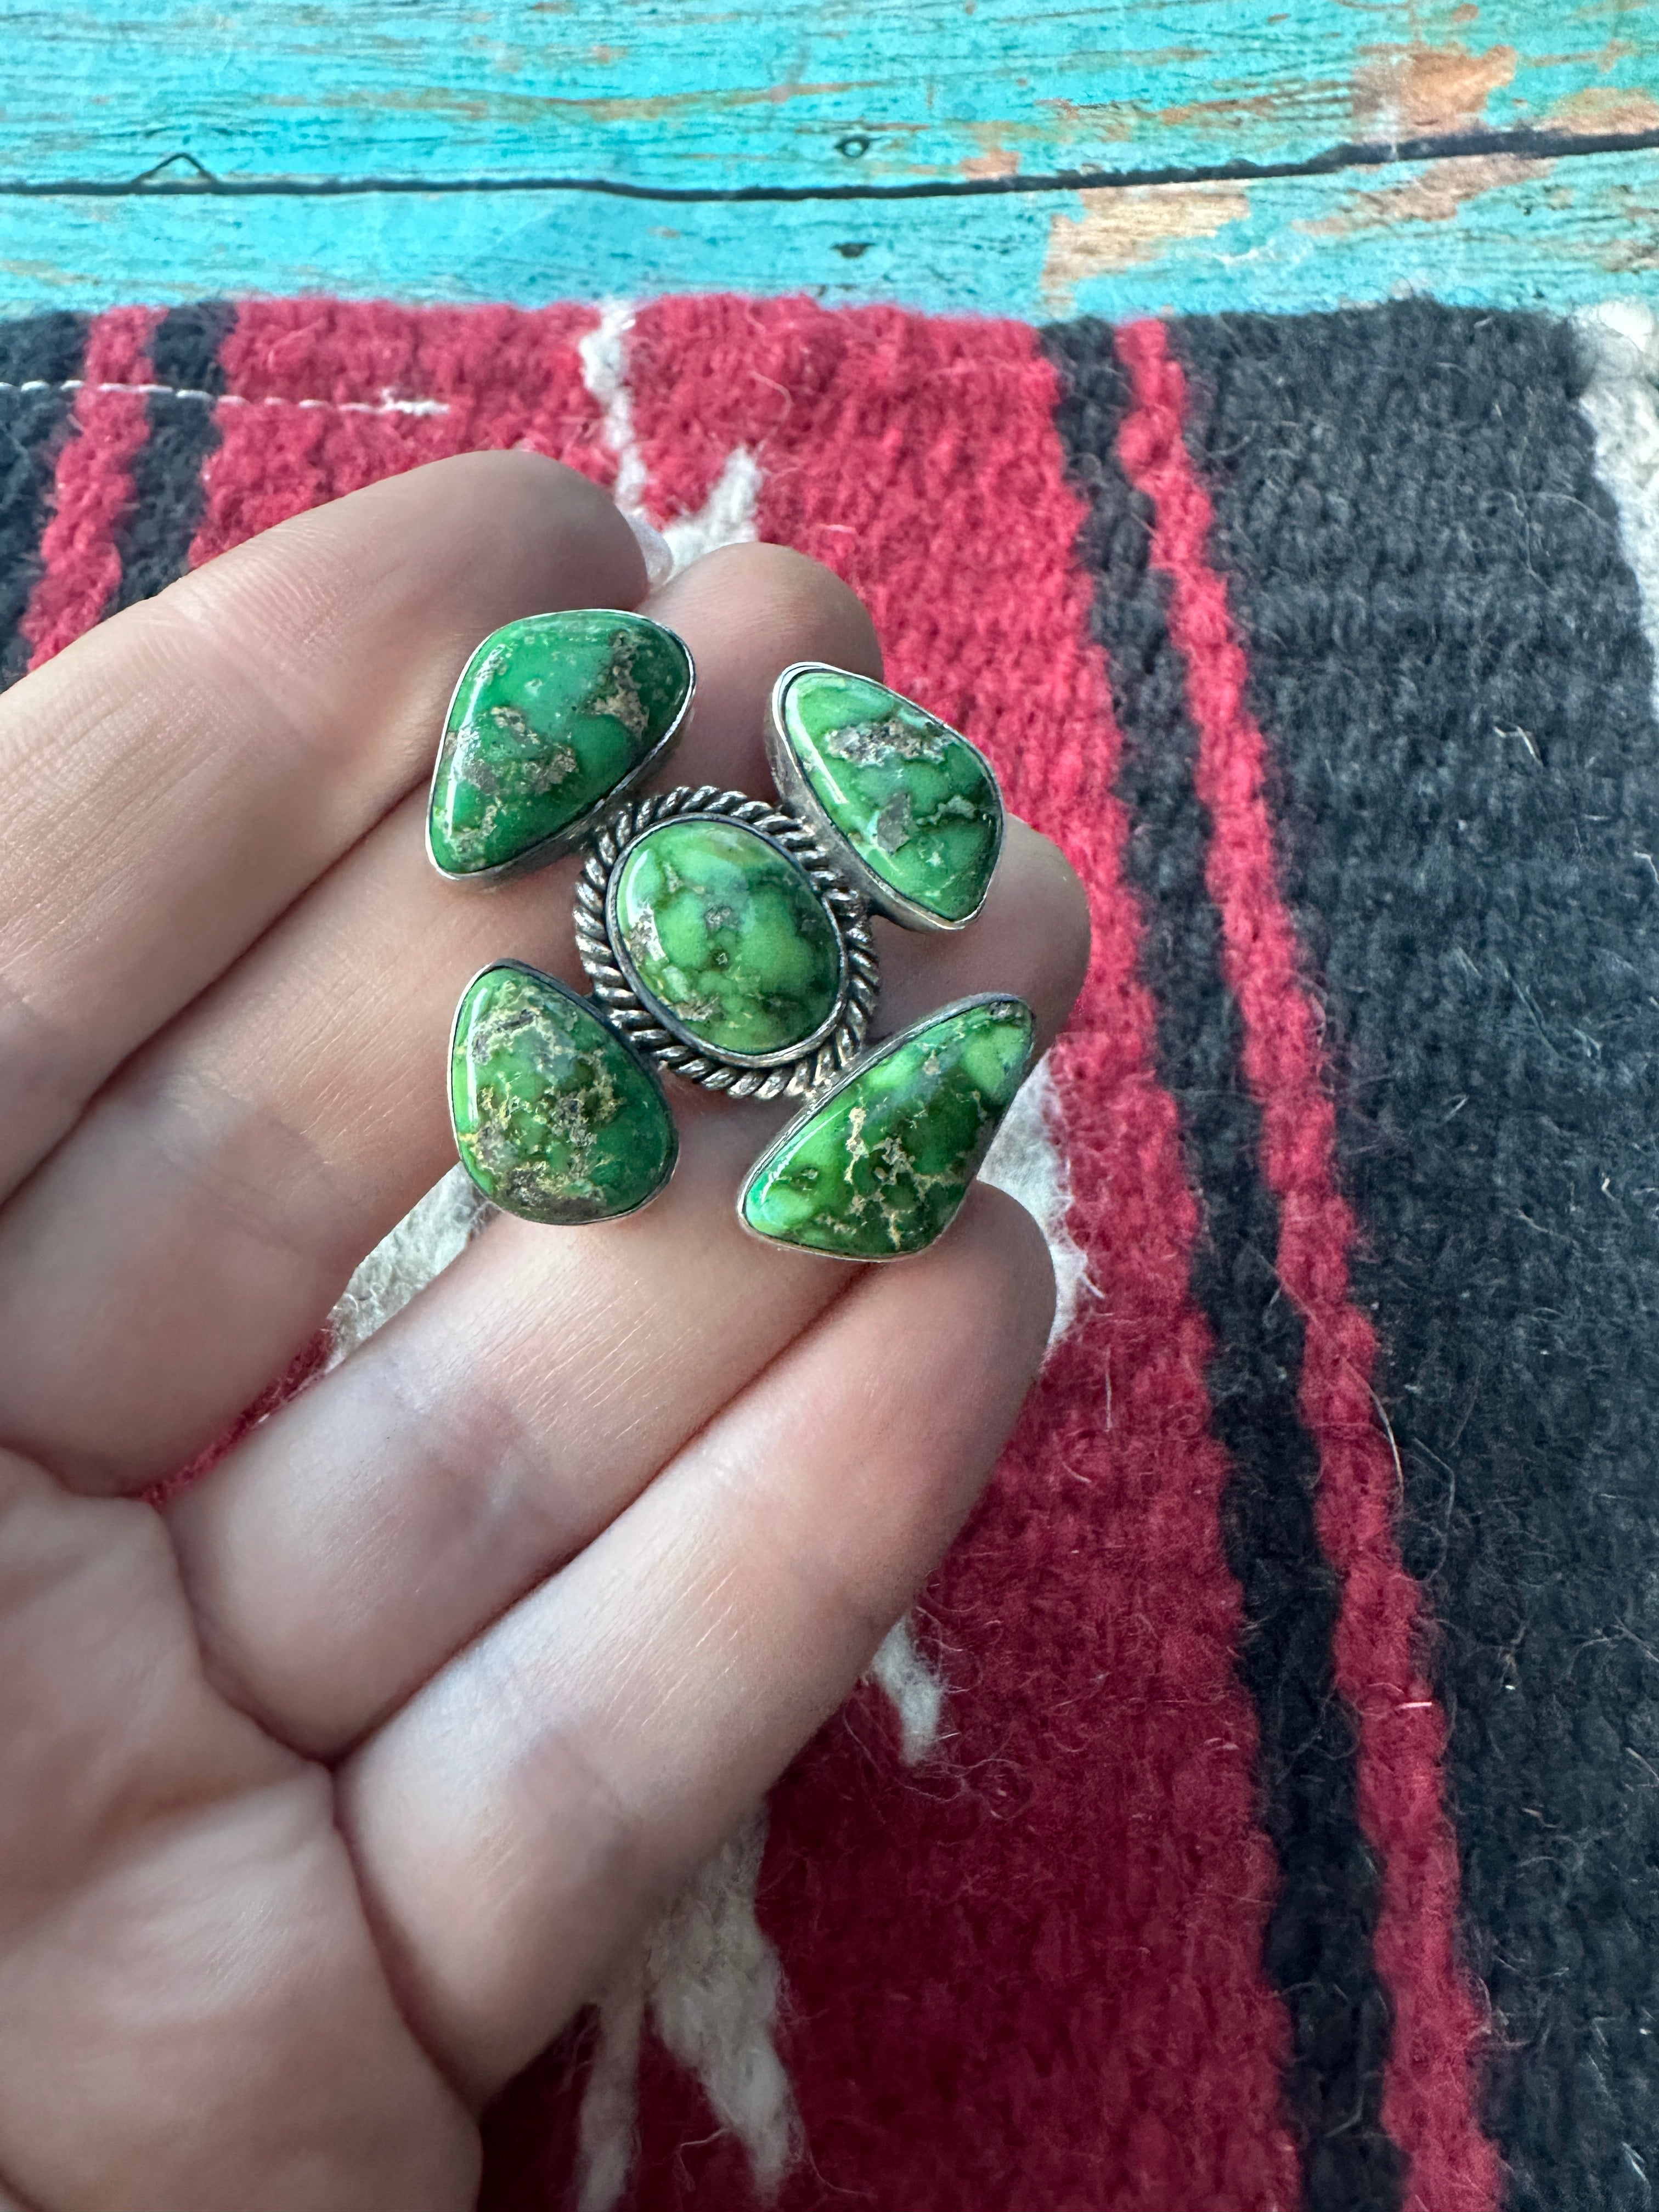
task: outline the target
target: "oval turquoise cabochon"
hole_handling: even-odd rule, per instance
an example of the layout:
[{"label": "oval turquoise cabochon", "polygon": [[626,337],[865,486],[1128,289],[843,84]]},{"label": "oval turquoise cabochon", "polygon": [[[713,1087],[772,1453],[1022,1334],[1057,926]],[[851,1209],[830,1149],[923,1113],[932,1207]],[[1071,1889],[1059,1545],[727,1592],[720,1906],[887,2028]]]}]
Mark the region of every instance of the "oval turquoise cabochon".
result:
[{"label": "oval turquoise cabochon", "polygon": [[1035,1030],[1031,1011],[1018,998],[998,997],[958,1002],[880,1046],[819,1103],[792,1122],[752,1170],[738,1205],[745,1227],[772,1241],[849,1259],[890,1259],[926,1249],[952,1220],[1029,1066]]},{"label": "oval turquoise cabochon", "polygon": [[629,846],[617,868],[611,891],[615,935],[641,998],[697,1043],[725,1056],[756,1058],[803,1049],[833,1023],[842,1002],[845,964],[841,938],[830,913],[807,874],[789,854],[751,827],[727,819],[688,814],[659,823]]},{"label": "oval turquoise cabochon", "polygon": [[[978,912],[988,890],[1000,847],[1004,811],[996,778],[977,749],[938,719],[872,678],[810,665],[787,678],[776,714],[781,732],[830,827],[850,848],[879,884],[943,924],[958,927]],[[895,919],[915,920],[895,907]]]},{"label": "oval turquoise cabochon", "polygon": [[466,878],[507,867],[557,841],[630,781],[674,729],[690,700],[694,676],[689,652],[676,635],[644,617],[613,610],[567,610],[523,618],[493,633],[474,653],[457,687],[441,744],[428,810],[428,841],[434,861],[445,874]]},{"label": "oval turquoise cabochon", "polygon": [[544,1224],[571,1225],[616,1218],[638,1210],[657,1194],[672,1175],[678,1152],[677,1130],[659,1078],[586,1002],[556,979],[514,962],[484,969],[466,988],[456,1016],[450,1072],[452,1118],[459,1155],[475,1185],[503,1210]]}]

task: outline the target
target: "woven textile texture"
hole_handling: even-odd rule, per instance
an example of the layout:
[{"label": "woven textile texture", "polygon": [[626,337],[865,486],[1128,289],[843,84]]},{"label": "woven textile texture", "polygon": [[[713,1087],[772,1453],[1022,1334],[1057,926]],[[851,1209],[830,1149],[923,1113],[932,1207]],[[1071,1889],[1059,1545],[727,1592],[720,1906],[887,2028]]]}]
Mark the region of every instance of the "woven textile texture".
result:
[{"label": "woven textile texture", "polygon": [[[442,453],[523,445],[582,468],[665,531],[678,553],[758,536],[826,561],[868,600],[896,684],[969,732],[994,758],[1012,806],[1062,844],[1089,885],[1096,950],[1086,991],[1012,1139],[1006,1171],[1044,1219],[1068,1280],[1067,1316],[986,1503],[865,1684],[565,2039],[506,2093],[489,2118],[487,2210],[878,2212],[1646,2212],[1659,2177],[1659,732],[1655,719],[1659,453],[1653,325],[1628,308],[1572,323],[1410,303],[1334,316],[1050,328],[714,296],[607,308],[420,310],[297,301],[46,317],[0,328],[0,680],[15,680],[103,617],[287,514]],[[447,1190],[379,1258],[339,1329],[355,1340],[459,1247],[468,1215]],[[300,1388],[330,1353],[319,1340],[273,1388]]]}]

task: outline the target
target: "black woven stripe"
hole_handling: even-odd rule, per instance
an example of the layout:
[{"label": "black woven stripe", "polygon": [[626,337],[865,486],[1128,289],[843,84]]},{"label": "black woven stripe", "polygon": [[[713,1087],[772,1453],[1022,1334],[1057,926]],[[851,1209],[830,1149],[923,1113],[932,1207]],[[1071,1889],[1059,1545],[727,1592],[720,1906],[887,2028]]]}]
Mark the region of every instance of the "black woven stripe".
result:
[{"label": "black woven stripe", "polygon": [[1278,1855],[1281,1882],[1266,1933],[1264,1967],[1288,2010],[1293,2038],[1286,2100],[1302,2147],[1308,2212],[1389,2212],[1401,2203],[1401,2158],[1381,2126],[1380,2105],[1391,2016],[1371,1956],[1378,1880],[1358,1824],[1353,1723],[1334,1688],[1332,1648],[1339,1589],[1319,1545],[1312,1504],[1318,1459],[1296,1405],[1303,1348],[1301,1319],[1277,1283],[1278,1206],[1261,1170],[1261,1121],[1241,1075],[1241,1017],[1221,973],[1219,921],[1202,874],[1211,824],[1194,787],[1197,740],[1184,705],[1185,662],[1168,639],[1165,581],[1150,568],[1148,502],[1127,484],[1115,454],[1127,393],[1106,328],[1082,322],[1050,330],[1044,341],[1065,381],[1058,422],[1075,481],[1091,507],[1081,555],[1097,579],[1095,629],[1106,651],[1126,753],[1119,790],[1132,816],[1127,869],[1146,921],[1145,970],[1158,1002],[1159,1074],[1179,1103],[1191,1175],[1202,1197],[1205,1232],[1194,1258],[1194,1290],[1212,1324],[1218,1347],[1208,1376],[1215,1428],[1232,1465],[1224,1503],[1224,1536],[1249,1621],[1239,1665],[1259,1717],[1261,1817]]},{"label": "black woven stripe", "polygon": [[1289,773],[1297,890],[1328,979],[1333,1040],[1347,1072],[1342,1152],[1367,1234],[1357,1282],[1378,1316],[1389,1361],[1385,1397],[1406,1463],[1409,1565],[1429,1582],[1443,1626],[1438,1677],[1452,1725],[1450,1773],[1472,1949],[1497,2011],[1487,2118],[1513,2171],[1510,2203],[1529,2212],[1646,2212],[1659,2189],[1659,753],[1637,598],[1593,465],[1570,331],[1544,319],[1411,305],[1362,315],[1186,325],[1178,342],[1207,398],[1194,440],[1220,489],[1218,542],[1249,631],[1255,707]]},{"label": "black woven stripe", "polygon": [[118,609],[152,596],[184,573],[203,507],[202,468],[220,439],[211,400],[226,388],[217,352],[234,314],[228,303],[210,301],[170,310],[161,320],[152,337],[150,354],[154,380],[171,389],[151,394],[147,401],[148,436],[133,465],[133,501],[120,537],[121,581],[114,601]]},{"label": "black woven stripe", "polygon": [[[61,387],[79,376],[84,356],[88,318],[68,313],[56,313],[0,324],[0,689],[16,679],[26,669],[30,648],[19,627],[41,572],[39,543],[50,514],[56,459],[67,430],[75,394]],[[33,383],[41,390],[16,389]]]}]

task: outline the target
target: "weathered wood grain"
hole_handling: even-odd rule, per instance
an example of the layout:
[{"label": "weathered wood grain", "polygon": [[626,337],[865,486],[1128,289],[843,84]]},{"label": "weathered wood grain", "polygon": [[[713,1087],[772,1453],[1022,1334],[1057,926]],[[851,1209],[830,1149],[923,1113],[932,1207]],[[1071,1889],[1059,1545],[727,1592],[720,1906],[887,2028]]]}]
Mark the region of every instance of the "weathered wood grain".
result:
[{"label": "weathered wood grain", "polygon": [[125,0],[82,0],[61,9],[9,9],[0,104],[0,173],[35,181],[126,178],[179,149],[227,179],[605,177],[672,188],[869,186],[1066,169],[1295,161],[1338,143],[1516,126],[1624,131],[1659,126],[1659,0],[768,0],[764,7],[719,0],[179,0],[142,12]]},{"label": "weathered wood grain", "polygon": [[556,298],[732,289],[811,294],[831,303],[888,299],[928,308],[1024,315],[1319,308],[1424,289],[1453,301],[1561,307],[1627,293],[1659,301],[1659,156],[1600,155],[1550,164],[1497,161],[1416,164],[1363,175],[973,201],[650,208],[609,200],[505,192],[331,200],[44,201],[0,205],[0,310],[307,289],[419,301],[506,299],[531,305]]},{"label": "weathered wood grain", "polygon": [[[236,10],[184,0],[143,13],[115,0],[82,0],[66,10],[9,9],[0,79],[0,310],[303,289],[428,300],[520,300],[725,288],[1018,314],[1326,306],[1424,289],[1451,300],[1566,304],[1615,292],[1659,293],[1659,151],[1589,152],[1595,134],[1659,134],[1659,0],[241,0]],[[1557,134],[1549,161],[1505,151],[1308,174],[895,201],[882,193],[1033,185],[1057,173],[1307,165],[1346,145],[1522,130]],[[187,155],[240,195],[172,198],[120,187],[170,155]],[[547,179],[599,180],[655,193],[850,193],[760,204],[623,198],[546,187]]]}]

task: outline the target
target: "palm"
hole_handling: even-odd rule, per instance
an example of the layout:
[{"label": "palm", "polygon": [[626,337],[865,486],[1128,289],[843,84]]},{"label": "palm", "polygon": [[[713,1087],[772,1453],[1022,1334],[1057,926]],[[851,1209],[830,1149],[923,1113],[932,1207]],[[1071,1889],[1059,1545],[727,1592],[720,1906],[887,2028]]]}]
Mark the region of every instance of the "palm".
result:
[{"label": "palm", "polygon": [[[317,1327],[355,1262],[443,1170],[441,1042],[459,981],[494,956],[570,969],[564,872],[470,900],[422,867],[417,787],[449,681],[479,635],[539,605],[636,603],[639,556],[609,506],[578,477],[519,456],[445,463],[289,526],[99,633],[11,693],[0,709],[0,1030],[12,1103],[0,1134],[0,2191],[38,2209],[464,2208],[477,2187],[476,2108],[571,2016],[617,1948],[744,1810],[850,1683],[971,1500],[1012,1419],[1047,1326],[1046,1261],[1018,1210],[986,1192],[934,1253],[872,1275],[752,1246],[735,1227],[730,1194],[775,1113],[683,1101],[683,1165],[666,1199],[635,1221],[569,1233],[499,1220],[406,1312],[159,1514],[136,1496],[209,1443]],[[698,719],[676,772],[763,790],[757,704],[777,667],[799,658],[871,662],[862,612],[821,570],[758,547],[704,562],[659,597],[701,667]],[[885,1026],[968,989],[1022,990],[1051,1030],[1076,981],[1084,930],[1064,865],[1030,834],[1012,838],[984,922],[945,945],[889,944]]]},{"label": "palm", "polygon": [[12,1458],[3,1470],[6,1540],[0,1654],[9,1686],[0,1741],[8,1796],[0,1866],[4,1923],[6,2173],[27,2202],[42,2206],[466,2205],[476,2160],[466,2111],[401,2021],[337,1828],[327,1771],[287,1750],[207,1685],[172,1549],[159,1518],[142,1504],[70,1498],[42,1470]]}]

